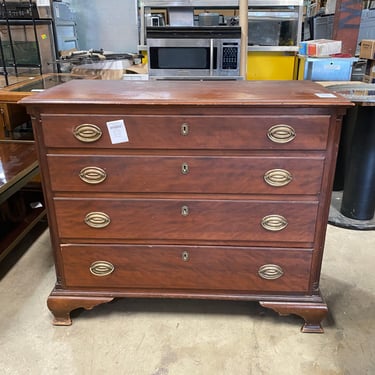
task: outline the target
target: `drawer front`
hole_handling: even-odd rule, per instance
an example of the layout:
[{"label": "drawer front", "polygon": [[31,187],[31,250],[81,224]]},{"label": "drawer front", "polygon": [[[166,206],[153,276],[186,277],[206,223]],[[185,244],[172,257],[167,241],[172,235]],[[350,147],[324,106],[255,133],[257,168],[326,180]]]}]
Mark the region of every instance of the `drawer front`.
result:
[{"label": "drawer front", "polygon": [[307,292],[309,287],[309,276],[311,264],[312,252],[305,250],[285,250],[218,247],[140,246],[121,246],[105,245],[101,246],[75,245],[68,245],[61,248],[65,281],[66,287],[94,287],[101,288],[156,289],[225,290],[245,292]]},{"label": "drawer front", "polygon": [[[219,149],[285,149],[322,150],[326,148],[330,116],[201,116],[139,116],[59,115],[42,115],[43,138],[47,147],[119,148],[128,149]],[[107,123],[113,121],[123,121],[123,125],[126,130],[128,141],[117,143],[111,141]]]},{"label": "drawer front", "polygon": [[280,201],[220,200],[142,199],[101,199],[79,198],[75,199],[55,198],[55,206],[60,237],[65,238],[82,238],[142,240],[180,240],[241,241],[265,241],[310,242],[314,241],[315,223],[318,205],[318,201],[304,201],[284,202]]},{"label": "drawer front", "polygon": [[321,179],[324,161],[323,157],[235,157],[155,156],[115,156],[57,155],[49,154],[48,159],[52,189],[56,191],[117,192],[219,193],[231,193],[235,194],[252,193],[275,194],[319,194],[321,186]]}]

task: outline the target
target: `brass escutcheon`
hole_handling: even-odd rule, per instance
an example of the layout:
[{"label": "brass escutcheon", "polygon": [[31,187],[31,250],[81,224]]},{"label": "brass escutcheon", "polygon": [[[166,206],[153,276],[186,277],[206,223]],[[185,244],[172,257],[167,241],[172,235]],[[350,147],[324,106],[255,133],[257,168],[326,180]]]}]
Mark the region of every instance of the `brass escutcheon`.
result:
[{"label": "brass escutcheon", "polygon": [[189,214],[189,207],[185,205],[181,207],[181,215],[184,216],[188,216]]},{"label": "brass escutcheon", "polygon": [[110,274],[114,271],[115,268],[113,264],[109,262],[105,261],[95,261],[97,262],[93,262],[90,266],[90,271],[93,275],[101,277],[106,276]]},{"label": "brass escutcheon", "polygon": [[264,175],[264,179],[267,184],[271,186],[278,187],[286,186],[287,185],[291,182],[293,178],[291,173],[289,171],[282,169],[274,169],[267,171]]},{"label": "brass escutcheon", "polygon": [[189,260],[189,252],[187,251],[183,251],[182,254],[182,260],[185,261],[185,262]]},{"label": "brass escutcheon", "polygon": [[290,126],[285,124],[278,124],[273,126],[268,130],[267,135],[270,140],[275,143],[282,144],[290,142],[296,137],[296,133],[294,129]]},{"label": "brass escutcheon", "polygon": [[73,134],[76,139],[82,142],[88,143],[97,141],[97,140],[101,138],[102,134],[102,130],[97,125],[91,124],[83,124],[76,126],[73,131]]},{"label": "brass escutcheon", "polygon": [[284,272],[282,268],[278,265],[272,264],[265,264],[259,268],[258,273],[261,278],[268,280],[275,280],[283,276]]},{"label": "brass escutcheon", "polygon": [[107,175],[104,169],[97,167],[93,166],[89,166],[89,167],[82,168],[80,172],[79,171],[79,176],[81,180],[88,184],[98,184],[102,182],[106,179]]},{"label": "brass escutcheon", "polygon": [[262,227],[265,229],[269,231],[280,231],[286,228],[288,224],[288,223],[285,217],[284,217],[280,215],[274,214],[272,215],[268,215],[264,217],[263,218],[261,222]]},{"label": "brass escutcheon", "polygon": [[103,228],[107,227],[110,223],[110,218],[106,213],[102,212],[89,212],[85,217],[84,221],[89,227],[96,228]]},{"label": "brass escutcheon", "polygon": [[187,174],[189,173],[189,166],[188,164],[184,162],[183,164],[182,162],[181,169],[181,173],[186,175]]},{"label": "brass escutcheon", "polygon": [[181,135],[186,136],[189,134],[189,125],[187,123],[183,123],[181,126]]}]

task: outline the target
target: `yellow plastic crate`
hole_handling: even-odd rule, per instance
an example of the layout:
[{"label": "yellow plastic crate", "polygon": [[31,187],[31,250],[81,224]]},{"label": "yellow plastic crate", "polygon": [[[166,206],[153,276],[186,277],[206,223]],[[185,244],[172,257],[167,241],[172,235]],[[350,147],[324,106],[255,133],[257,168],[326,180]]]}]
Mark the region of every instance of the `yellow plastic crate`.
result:
[{"label": "yellow plastic crate", "polygon": [[247,80],[294,80],[294,73],[296,58],[295,53],[291,54],[282,52],[248,52],[247,59]]}]

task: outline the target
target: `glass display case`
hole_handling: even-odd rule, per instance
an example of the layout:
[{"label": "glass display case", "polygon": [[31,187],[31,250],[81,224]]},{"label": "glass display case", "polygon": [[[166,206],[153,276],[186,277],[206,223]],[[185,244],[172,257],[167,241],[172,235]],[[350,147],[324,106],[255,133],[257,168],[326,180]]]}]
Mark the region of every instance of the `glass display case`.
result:
[{"label": "glass display case", "polygon": [[15,139],[33,139],[30,117],[27,113],[24,106],[17,104],[19,100],[25,97],[74,79],[95,79],[97,77],[80,75],[56,73],[51,73],[43,75],[39,75],[32,77],[24,77],[20,82],[9,85],[0,90],[0,139],[14,140]]},{"label": "glass display case", "polygon": [[248,51],[293,51],[297,52],[301,37],[303,10],[303,0],[284,0],[262,1],[250,0],[248,10]]}]

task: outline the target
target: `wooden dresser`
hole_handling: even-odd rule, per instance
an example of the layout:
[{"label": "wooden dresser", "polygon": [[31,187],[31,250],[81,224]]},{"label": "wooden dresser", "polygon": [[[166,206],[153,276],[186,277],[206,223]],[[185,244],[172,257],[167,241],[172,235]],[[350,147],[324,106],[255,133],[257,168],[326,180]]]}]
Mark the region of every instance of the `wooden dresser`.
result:
[{"label": "wooden dresser", "polygon": [[38,149],[56,265],[57,283],[48,299],[48,306],[55,318],[54,325],[70,325],[70,312],[77,308],[89,309],[118,297],[152,297],[243,300],[255,301],[282,314],[297,314],[305,320],[303,332],[322,332],[321,323],[328,310],[319,292],[319,281],[331,191],[342,116],[351,103],[316,84],[305,81],[223,82],[171,81],[73,81],[21,100],[31,115]]}]

